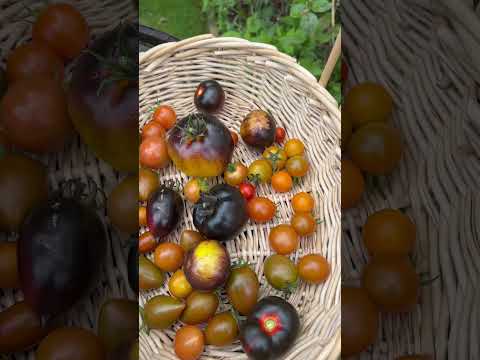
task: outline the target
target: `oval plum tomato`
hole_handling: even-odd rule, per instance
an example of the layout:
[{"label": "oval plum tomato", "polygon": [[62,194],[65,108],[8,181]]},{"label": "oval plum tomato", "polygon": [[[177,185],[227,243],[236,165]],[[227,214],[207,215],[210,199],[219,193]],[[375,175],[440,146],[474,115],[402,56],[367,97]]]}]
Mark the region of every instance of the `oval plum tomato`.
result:
[{"label": "oval plum tomato", "polygon": [[303,155],[305,150],[305,147],[302,141],[298,139],[289,139],[285,144],[284,148],[286,153],[289,158],[292,157],[299,155]]},{"label": "oval plum tomato", "polygon": [[145,227],[147,224],[147,220],[146,207],[144,206],[140,206],[139,209],[139,226],[141,227]]},{"label": "oval plum tomato", "polygon": [[214,113],[220,111],[223,107],[225,100],[225,93],[221,85],[217,81],[213,80],[207,80],[200,83],[197,88],[195,92],[194,98],[194,102],[197,109],[202,112],[210,113]]},{"label": "oval plum tomato", "polygon": [[234,162],[236,163],[231,163],[228,165],[224,174],[224,179],[226,183],[232,186],[237,186],[241,184],[247,177],[248,173],[248,168],[243,165],[243,164],[239,162]]},{"label": "oval plum tomato", "polygon": [[186,305],[185,309],[181,315],[180,320],[186,324],[191,325],[197,325],[205,322],[212,318],[216,312],[218,308],[219,304],[219,299],[216,293],[212,292],[207,292],[194,290],[187,298],[185,304]]},{"label": "oval plum tomato", "polygon": [[142,254],[148,253],[154,250],[156,246],[156,239],[150,231],[146,231],[140,235],[138,240],[139,244],[139,253]]},{"label": "oval plum tomato", "polygon": [[179,269],[172,275],[168,283],[168,287],[171,295],[177,298],[184,298],[188,297],[193,290],[192,286],[190,284],[187,279],[183,270]]},{"label": "oval plum tomato", "polygon": [[291,221],[291,225],[300,236],[307,236],[312,235],[315,231],[317,224],[315,218],[309,213],[304,212],[302,213],[298,213],[294,214]]},{"label": "oval plum tomato", "polygon": [[143,140],[149,137],[159,136],[161,137],[165,137],[166,132],[163,126],[159,123],[154,121],[151,121],[145,125],[142,130],[142,134],[141,135]]},{"label": "oval plum tomato", "polygon": [[193,178],[186,183],[183,189],[183,193],[185,198],[190,202],[192,203],[196,203],[200,199],[201,193],[206,192],[210,189],[209,188],[208,184],[205,179],[201,178]]},{"label": "oval plum tomato", "polygon": [[294,177],[302,177],[306,175],[309,169],[309,163],[305,157],[303,156],[297,155],[288,159],[288,160],[286,164],[286,169],[291,176]]},{"label": "oval plum tomato", "polygon": [[403,256],[392,256],[378,255],[373,257],[364,269],[362,280],[363,287],[365,288],[373,302],[383,311],[390,312],[408,312],[414,309],[418,301],[419,289],[420,284],[419,277],[409,259]]},{"label": "oval plum tomato", "polygon": [[285,140],[286,134],[285,128],[277,127],[275,131],[275,141],[277,144],[281,144]]},{"label": "oval plum tomato", "polygon": [[169,165],[170,160],[168,155],[167,146],[165,139],[157,136],[158,137],[150,137],[143,140],[140,146],[139,154],[140,158],[140,164],[143,166],[154,169],[160,169],[164,168]]},{"label": "oval plum tomato", "polygon": [[282,149],[275,145],[272,145],[264,150],[263,155],[262,153],[263,158],[269,161],[271,165],[273,170],[280,170],[284,168],[287,160],[287,155],[286,151]]},{"label": "oval plum tomato", "polygon": [[414,223],[405,215],[401,211],[394,209],[383,209],[369,216],[363,228],[363,239],[366,246],[370,253],[374,255],[378,254],[389,255],[407,255],[413,250],[416,238],[416,228]]},{"label": "oval plum tomato", "polygon": [[145,323],[149,329],[166,329],[173,325],[179,318],[186,306],[183,302],[178,299],[164,295],[158,295],[149,299],[144,306],[143,316]]},{"label": "oval plum tomato", "polygon": [[271,179],[271,184],[275,191],[282,193],[287,192],[291,190],[293,186],[293,180],[289,173],[283,170],[278,172],[274,173]]},{"label": "oval plum tomato", "polygon": [[341,180],[342,184],[341,189],[341,205],[342,209],[348,209],[356,206],[359,202],[363,194],[365,186],[364,178],[361,172],[355,164],[351,161],[347,159],[341,159]]},{"label": "oval plum tomato", "polygon": [[295,213],[310,212],[312,212],[314,208],[314,199],[312,195],[306,192],[302,192],[298,193],[293,197],[291,201],[293,209]]},{"label": "oval plum tomato", "polygon": [[158,175],[154,172],[152,170],[140,168],[139,173],[139,188],[138,192],[139,200],[143,202],[148,200],[151,194],[160,186],[159,181]]},{"label": "oval plum tomato", "polygon": [[248,178],[250,182],[257,184],[261,184],[269,182],[272,176],[273,172],[272,166],[271,166],[270,162],[264,159],[259,159],[252,162],[248,168]]},{"label": "oval plum tomato", "polygon": [[243,183],[239,185],[239,189],[242,195],[247,201],[251,200],[255,196],[256,190],[255,186],[252,184],[247,182],[243,182]]},{"label": "oval plum tomato", "polygon": [[247,211],[250,218],[255,221],[259,223],[263,223],[271,220],[275,216],[276,210],[276,206],[270,199],[263,197],[256,197],[252,199],[247,203]]},{"label": "oval plum tomato", "polygon": [[54,80],[62,81],[64,76],[64,67],[62,59],[46,46],[39,43],[33,42],[21,45],[12,51],[7,60],[7,77],[10,84],[19,79],[23,79],[32,77],[41,76]]},{"label": "oval plum tomato", "polygon": [[208,321],[207,327],[205,329],[205,336],[207,344],[218,346],[226,346],[232,344],[238,336],[238,326],[237,321],[230,310],[219,314],[218,314]]},{"label": "oval plum tomato", "polygon": [[368,123],[375,122],[385,122],[388,118],[393,108],[393,99],[383,86],[369,82],[365,82],[352,87],[350,91],[347,94],[342,108],[342,112],[348,112],[352,120],[353,127],[358,128]]},{"label": "oval plum tomato", "polygon": [[359,129],[353,134],[349,144],[349,151],[352,161],[362,170],[370,174],[377,175],[384,175],[390,173],[398,164],[402,156],[403,146],[400,134],[398,130],[387,124],[381,123],[372,123],[366,125]]},{"label": "oval plum tomato", "polygon": [[199,328],[195,326],[189,325],[185,325],[176,332],[174,343],[174,347],[175,353],[180,360],[195,360],[199,359],[204,349],[205,345],[205,340],[203,332]]},{"label": "oval plum tomato", "polygon": [[59,3],[57,4],[51,4],[42,10],[33,26],[32,33],[33,40],[36,42],[42,42],[46,44],[61,57],[68,60],[72,59],[79,55],[82,50],[86,47],[89,39],[89,31],[87,22],[80,12],[70,5],[65,3]]},{"label": "oval plum tomato", "polygon": [[326,259],[322,256],[318,254],[309,254],[304,256],[299,260],[298,267],[299,274],[300,278],[307,282],[315,284],[323,283],[329,277],[331,269],[330,270],[330,265]]},{"label": "oval plum tomato", "polygon": [[160,269],[167,272],[173,272],[177,270],[182,266],[184,259],[185,252],[181,246],[177,244],[173,243],[161,243],[156,247],[154,255],[154,264]]},{"label": "oval plum tomato", "polygon": [[177,118],[175,110],[170,106],[166,105],[162,105],[158,107],[157,107],[154,112],[152,117],[152,121],[160,124],[165,130],[169,130],[170,129],[175,125]]},{"label": "oval plum tomato", "polygon": [[271,230],[269,236],[269,243],[273,250],[277,253],[281,255],[287,255],[293,252],[298,248],[299,240],[298,235],[293,227],[286,224],[278,225]]},{"label": "oval plum tomato", "polygon": [[2,100],[0,116],[9,139],[13,144],[25,150],[42,153],[61,150],[72,133],[72,126],[68,116],[65,94],[59,82],[43,77],[34,77],[26,79],[21,79],[11,85]]},{"label": "oval plum tomato", "polygon": [[225,286],[229,302],[236,311],[243,315],[248,315],[253,309],[258,300],[259,288],[260,286],[257,273],[246,264],[238,266],[234,266],[231,271],[230,275]]},{"label": "oval plum tomato", "polygon": [[367,292],[362,288],[346,287],[342,287],[341,294],[341,329],[342,347],[341,351],[342,357],[346,357],[358,354],[367,349],[377,338],[379,318],[379,311],[370,299]]}]

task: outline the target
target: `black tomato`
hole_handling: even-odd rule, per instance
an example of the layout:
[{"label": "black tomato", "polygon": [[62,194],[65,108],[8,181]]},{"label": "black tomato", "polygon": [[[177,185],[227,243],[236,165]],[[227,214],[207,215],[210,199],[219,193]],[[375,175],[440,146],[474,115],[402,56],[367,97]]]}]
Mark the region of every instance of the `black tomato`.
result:
[{"label": "black tomato", "polygon": [[175,191],[165,186],[160,186],[150,197],[147,203],[147,222],[150,232],[155,236],[161,238],[165,237],[175,228],[178,223],[180,218],[183,213],[184,207],[183,201],[180,195]]},{"label": "black tomato", "polygon": [[240,134],[245,143],[254,147],[262,149],[272,145],[275,139],[276,123],[272,116],[266,112],[261,110],[255,110],[248,114],[243,121],[240,128]]},{"label": "black tomato", "polygon": [[196,106],[199,111],[209,113],[213,113],[217,112],[222,109],[225,101],[225,93],[221,85],[217,81],[213,80],[208,80],[200,83],[195,92],[194,101]]}]

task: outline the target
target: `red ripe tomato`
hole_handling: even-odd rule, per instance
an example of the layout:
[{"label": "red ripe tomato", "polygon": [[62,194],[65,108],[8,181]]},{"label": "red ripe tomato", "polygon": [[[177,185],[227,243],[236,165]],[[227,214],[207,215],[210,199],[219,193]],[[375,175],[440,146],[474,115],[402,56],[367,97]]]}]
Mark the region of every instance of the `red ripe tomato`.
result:
[{"label": "red ripe tomato", "polygon": [[168,156],[167,150],[167,146],[164,138],[158,136],[156,137],[149,137],[142,141],[139,152],[140,162],[141,165],[152,169],[160,169],[165,167],[169,165],[170,160]]},{"label": "red ripe tomato", "polygon": [[259,223],[263,223],[271,220],[275,216],[276,210],[276,206],[270,199],[263,197],[256,197],[249,201],[247,205],[247,209],[249,217],[253,220]]},{"label": "red ripe tomato", "polygon": [[162,125],[156,122],[152,121],[151,121],[143,127],[141,135],[142,139],[143,140],[149,137],[157,136],[164,137],[165,137],[166,132]]},{"label": "red ripe tomato", "polygon": [[286,136],[286,132],[284,128],[278,127],[277,127],[275,131],[275,142],[279,144],[283,143],[283,140],[284,142]]},{"label": "red ripe tomato", "polygon": [[160,124],[164,127],[165,131],[170,129],[174,126],[177,119],[176,113],[174,109],[171,107],[167,105],[162,105],[157,108],[154,112],[151,120]]},{"label": "red ripe tomato", "polygon": [[63,3],[49,5],[41,12],[33,26],[32,33],[33,40],[46,43],[53,51],[63,58],[69,60],[74,58],[79,55],[82,50],[86,47],[89,39],[89,31],[87,22],[80,12],[70,5]]},{"label": "red ripe tomato", "polygon": [[243,183],[239,185],[239,189],[243,197],[248,201],[252,199],[255,195],[256,189],[254,185],[253,184],[244,182],[245,183]]}]

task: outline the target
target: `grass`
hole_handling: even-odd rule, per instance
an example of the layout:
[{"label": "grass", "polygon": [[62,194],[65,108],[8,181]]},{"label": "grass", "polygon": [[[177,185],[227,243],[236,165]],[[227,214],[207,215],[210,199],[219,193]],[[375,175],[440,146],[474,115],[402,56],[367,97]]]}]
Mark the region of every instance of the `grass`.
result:
[{"label": "grass", "polygon": [[182,39],[209,32],[206,21],[201,11],[201,0],[140,0],[140,24],[148,26]]}]

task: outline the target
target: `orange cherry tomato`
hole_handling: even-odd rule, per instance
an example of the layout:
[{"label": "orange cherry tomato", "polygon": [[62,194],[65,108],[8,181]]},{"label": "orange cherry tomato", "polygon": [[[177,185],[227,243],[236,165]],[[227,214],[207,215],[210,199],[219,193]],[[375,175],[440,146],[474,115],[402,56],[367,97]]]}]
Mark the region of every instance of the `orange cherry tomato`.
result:
[{"label": "orange cherry tomato", "polygon": [[305,150],[305,147],[302,141],[298,139],[290,139],[285,143],[284,148],[284,149],[286,153],[289,158],[294,156],[303,155]]},{"label": "orange cherry tomato", "polygon": [[298,213],[305,212],[312,212],[314,208],[314,200],[313,196],[306,192],[302,192],[298,193],[293,197],[291,201],[294,212]]},{"label": "orange cherry tomato", "polygon": [[310,283],[319,284],[325,282],[329,276],[331,271],[330,265],[326,259],[322,256],[318,254],[311,254],[303,256],[300,260],[298,264],[299,276],[305,281]]},{"label": "orange cherry tomato", "polygon": [[156,247],[154,255],[154,262],[157,267],[162,270],[168,272],[173,272],[177,270],[182,266],[184,259],[184,250],[180,245],[172,243],[161,243]]},{"label": "orange cherry tomato", "polygon": [[140,146],[139,154],[140,158],[140,164],[143,166],[154,169],[160,169],[165,167],[169,165],[170,160],[168,154],[166,142],[164,138],[158,136],[156,137],[150,137],[143,140]]},{"label": "orange cherry tomato", "polygon": [[153,114],[152,121],[156,122],[160,124],[164,127],[165,131],[170,129],[175,125],[177,118],[175,110],[171,107],[167,105],[163,105],[161,106],[160,106],[155,110]]},{"label": "orange cherry tomato", "polygon": [[294,177],[302,177],[306,175],[309,169],[309,164],[308,160],[304,157],[300,155],[296,155],[288,159],[286,165],[286,169],[291,176]]},{"label": "orange cherry tomato", "polygon": [[307,236],[312,235],[315,231],[317,224],[315,218],[309,213],[304,212],[302,213],[297,213],[292,217],[291,224],[297,233],[301,236]]},{"label": "orange cherry tomato", "polygon": [[282,224],[275,227],[270,231],[269,238],[269,243],[273,250],[278,254],[282,255],[286,255],[290,254],[295,251],[298,247],[299,242],[299,238],[295,230],[292,226],[286,224]]},{"label": "orange cherry tomato", "polygon": [[289,173],[286,171],[281,171],[274,173],[274,174],[271,179],[271,183],[274,190],[281,193],[290,191],[293,186],[293,180]]},{"label": "orange cherry tomato", "polygon": [[270,199],[263,197],[256,197],[252,199],[247,203],[247,211],[250,218],[255,221],[261,223],[267,222],[273,218],[276,212],[276,206]]},{"label": "orange cherry tomato", "polygon": [[174,343],[174,349],[176,354],[180,360],[195,360],[199,359],[204,349],[205,345],[205,338],[203,333],[198,327],[191,325],[185,325],[176,332]]},{"label": "orange cherry tomato", "polygon": [[152,235],[150,231],[145,232],[139,236],[139,253],[143,254],[148,253],[154,250],[156,245],[156,241],[154,236]]}]

